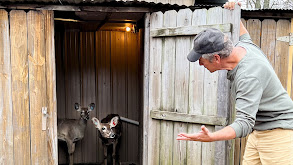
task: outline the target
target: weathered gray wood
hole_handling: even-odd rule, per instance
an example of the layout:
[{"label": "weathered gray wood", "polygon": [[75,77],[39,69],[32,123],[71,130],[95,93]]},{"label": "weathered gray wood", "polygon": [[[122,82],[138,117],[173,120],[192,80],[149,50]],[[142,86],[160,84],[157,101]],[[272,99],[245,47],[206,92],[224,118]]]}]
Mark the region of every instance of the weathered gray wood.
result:
[{"label": "weathered gray wood", "polygon": [[[13,129],[13,111],[12,102],[13,98],[12,93],[12,81],[11,77],[12,73],[11,66],[10,41],[9,36],[9,24],[8,13],[4,10],[0,10],[0,27],[1,31],[0,40],[0,164],[15,164],[14,159],[14,152],[13,148],[14,144]],[[16,152],[17,156],[22,152]],[[23,159],[25,158],[21,157]]]},{"label": "weathered gray wood", "polygon": [[233,26],[229,23],[225,24],[211,24],[207,25],[189,26],[178,27],[168,28],[163,28],[151,30],[151,36],[154,37],[162,37],[179,36],[186,36],[195,35],[204,30],[208,28],[215,28],[219,29],[223,32],[225,33],[227,32],[231,32],[232,27]]},{"label": "weathered gray wood", "polygon": [[[189,93],[189,114],[192,115],[202,115],[204,103],[203,99],[204,79],[204,72],[205,68],[202,66],[200,66],[198,61],[195,63],[191,63],[189,64],[190,68]],[[187,152],[187,164],[202,164],[202,155],[201,157],[202,143],[200,142],[191,141],[187,142],[187,151],[193,151],[191,152]],[[198,9],[193,12],[192,21],[192,26],[199,25],[204,25],[206,24],[207,16],[207,9]],[[193,133],[202,131],[201,130],[201,124],[188,124],[188,133]],[[194,45],[194,37],[191,37],[190,43],[192,49]]]},{"label": "weathered gray wood", "polygon": [[[174,104],[175,98],[174,94],[175,68],[175,56],[176,50],[175,41],[176,41],[174,37],[170,38],[166,38],[162,39],[163,44],[162,61],[162,107],[164,111],[174,111]],[[170,147],[174,144],[173,137],[173,127],[174,123],[170,121],[161,121],[161,134],[160,145],[161,143],[160,152],[160,164],[165,165],[172,164],[173,153],[173,149]],[[176,23],[177,13],[174,9],[165,13],[164,14],[164,27],[176,27]]]},{"label": "weathered gray wood", "polygon": [[[219,72],[215,72],[211,73],[210,72],[209,70],[205,69],[204,80],[204,108],[203,115],[206,115],[217,116],[217,108],[218,90],[218,85],[219,79],[218,81],[219,76]],[[215,163],[215,142],[211,142],[213,143],[203,143],[202,146],[202,162],[205,162],[205,164],[210,165]],[[208,10],[207,17],[207,24],[222,24],[223,22],[223,9],[220,7],[214,7],[216,8],[211,8]],[[206,127],[210,130],[208,131],[214,132],[215,130],[215,126],[208,126]]]},{"label": "weathered gray wood", "polygon": [[142,164],[148,164],[148,156],[150,156],[152,155],[148,153],[148,136],[149,128],[148,123],[149,125],[149,120],[151,120],[149,116],[149,77],[150,53],[150,13],[147,13],[145,16],[144,21],[145,25],[144,38],[144,50],[143,69],[143,96],[142,102],[143,110],[143,115],[142,113],[143,119],[143,139],[142,137],[143,143],[142,148],[143,152],[142,157]]},{"label": "weathered gray wood", "polygon": [[[230,97],[229,92],[230,94],[229,87],[230,85],[228,80],[227,79],[227,71],[219,71],[218,88],[218,103],[217,101],[218,110],[217,114],[222,117],[227,117],[230,111]],[[240,26],[240,11],[241,11],[239,6],[235,6],[237,7],[233,10],[229,10],[225,9],[223,11],[223,23],[229,23],[233,24],[233,27],[231,33],[225,34],[229,36],[233,42],[234,43],[238,42],[239,38]],[[215,164],[220,165],[225,165],[229,163],[227,163],[229,148],[229,141],[218,141],[220,142],[216,142],[215,155]],[[217,127],[216,125],[216,130],[220,130],[224,127]]]},{"label": "weathered gray wood", "polygon": [[[189,62],[186,58],[186,54],[187,55],[191,49],[190,44],[191,37],[189,36],[176,37],[176,57],[175,66],[175,82],[174,80],[175,86],[175,112],[188,113],[188,94],[189,74]],[[186,156],[187,154],[187,141],[178,141],[178,140],[174,142],[173,157],[173,164],[181,165],[185,165],[187,162]],[[192,12],[190,9],[183,9],[178,11],[177,18],[177,26],[191,26]],[[177,137],[178,134],[182,132],[187,132],[187,123],[179,123],[175,122],[174,125],[174,137]]]},{"label": "weathered gray wood", "polygon": [[[155,109],[159,109],[161,106],[161,90],[162,84],[161,86],[162,81],[161,74],[162,74],[161,61],[162,55],[161,57],[162,51],[162,40],[159,38],[151,38],[150,41],[150,51],[149,82],[149,110]],[[149,152],[148,159],[148,164],[159,164],[159,155],[160,139],[158,135],[160,134],[160,121],[156,120],[149,119],[149,123],[148,124],[149,128],[148,137],[148,154]],[[161,12],[157,12],[152,14],[150,19],[151,19],[150,29],[159,28],[163,26],[163,13]]]},{"label": "weathered gray wood", "polygon": [[[288,66],[289,44],[288,42],[284,42],[276,40],[275,59],[275,71],[277,74],[284,88],[286,89],[287,87]],[[290,21],[288,20],[279,20],[277,21],[276,34],[276,38],[284,36],[288,36],[288,35],[290,32]]]},{"label": "weathered gray wood", "polygon": [[46,63],[45,54],[45,47],[44,24],[44,15],[40,12],[35,11],[31,11],[27,13],[28,37],[28,53],[29,75],[29,95],[30,115],[30,119],[31,155],[31,164],[48,164],[48,154],[47,145],[41,145],[43,144],[47,144],[47,136],[46,131],[42,131],[42,125],[39,123],[42,123],[42,112],[41,114],[42,107],[47,107],[46,90],[46,68],[45,61]]},{"label": "weathered gray wood", "polygon": [[226,125],[226,118],[217,116],[199,115],[188,114],[186,113],[172,112],[156,110],[152,110],[150,114],[153,119],[165,120],[182,122],[185,123],[193,123],[198,124],[215,125],[222,126]]},{"label": "weathered gray wood", "polygon": [[247,30],[248,30],[252,40],[256,45],[260,46],[261,29],[261,21],[258,19],[249,19],[247,22]]},{"label": "weathered gray wood", "polygon": [[276,28],[277,24],[275,20],[271,19],[266,19],[262,21],[261,30],[262,37],[261,38],[261,46],[262,50],[264,53],[268,58],[272,66],[276,69],[275,62],[275,55],[276,37]]},{"label": "weathered gray wood", "polygon": [[56,76],[55,55],[55,50],[54,29],[54,12],[52,11],[43,11],[42,13],[44,14],[45,18],[45,32],[46,44],[45,42],[46,50],[46,66],[47,100],[47,105],[49,118],[48,116],[47,121],[47,134],[48,140],[47,138],[48,154],[48,164],[58,164],[58,153],[57,126],[57,112],[56,81]]}]

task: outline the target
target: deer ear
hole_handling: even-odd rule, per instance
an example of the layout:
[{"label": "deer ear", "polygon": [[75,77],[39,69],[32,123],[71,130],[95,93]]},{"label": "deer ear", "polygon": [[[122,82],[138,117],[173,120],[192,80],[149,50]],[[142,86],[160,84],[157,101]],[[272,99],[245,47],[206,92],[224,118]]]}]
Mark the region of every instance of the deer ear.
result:
[{"label": "deer ear", "polygon": [[113,128],[111,127],[116,127],[117,123],[118,125],[119,120],[118,116],[116,116],[112,118],[110,122],[110,127]]},{"label": "deer ear", "polygon": [[97,118],[93,117],[92,120],[92,121],[96,128],[100,129],[101,127],[99,120]]},{"label": "deer ear", "polygon": [[75,103],[74,108],[75,106],[75,110],[79,111],[80,109],[80,107],[78,103]]},{"label": "deer ear", "polygon": [[93,109],[94,111],[95,106],[95,105],[96,104],[92,103],[88,105],[88,110],[92,111]]}]

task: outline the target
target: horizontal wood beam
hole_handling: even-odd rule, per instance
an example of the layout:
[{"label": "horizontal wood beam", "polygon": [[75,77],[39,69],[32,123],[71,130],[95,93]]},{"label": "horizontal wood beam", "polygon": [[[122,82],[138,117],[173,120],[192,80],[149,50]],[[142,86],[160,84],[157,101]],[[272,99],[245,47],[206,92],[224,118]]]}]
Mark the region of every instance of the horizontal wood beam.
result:
[{"label": "horizontal wood beam", "polygon": [[146,7],[122,7],[102,6],[83,6],[63,5],[48,5],[30,4],[10,4],[12,5],[2,6],[0,4],[0,8],[15,9],[19,9],[28,10],[26,9],[45,10],[64,11],[79,11],[98,12],[104,12],[119,13],[121,12],[126,13],[124,12],[133,13],[147,13],[152,11],[150,8]]},{"label": "horizontal wood beam", "polygon": [[112,12],[110,13],[124,12],[133,13],[131,12],[138,13],[144,13],[151,12],[150,8],[144,7],[114,7],[104,6],[106,7],[100,6],[84,6],[80,8],[82,9],[80,10],[84,11],[101,12]]},{"label": "horizontal wood beam", "polygon": [[202,115],[197,115],[181,113],[164,111],[156,110],[151,110],[150,114],[151,118],[160,120],[164,120],[180,122],[192,123],[199,124],[212,125],[221,126],[225,126],[227,123],[227,119],[223,117],[212,116]]},{"label": "horizontal wood beam", "polygon": [[165,37],[178,36],[195,35],[204,30],[208,28],[215,28],[219,29],[223,32],[225,33],[227,32],[231,32],[232,26],[232,24],[228,23],[224,24],[218,24],[208,25],[190,26],[179,27],[169,28],[161,28],[155,29],[150,31],[150,35],[153,37]]}]

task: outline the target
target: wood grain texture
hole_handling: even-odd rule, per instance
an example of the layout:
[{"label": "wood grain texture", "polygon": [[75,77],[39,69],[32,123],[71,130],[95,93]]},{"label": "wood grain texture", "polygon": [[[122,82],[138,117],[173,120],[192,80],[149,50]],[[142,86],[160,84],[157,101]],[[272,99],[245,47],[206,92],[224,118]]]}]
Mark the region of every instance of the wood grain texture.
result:
[{"label": "wood grain texture", "polygon": [[[287,79],[288,67],[289,49],[289,43],[276,40],[275,59],[275,71],[277,74],[282,84],[285,89],[287,88]],[[284,36],[288,36],[288,35],[290,32],[290,21],[281,19],[277,21],[276,34],[276,38]]]},{"label": "wood grain texture", "polygon": [[[1,140],[0,149],[0,164],[15,164],[13,157],[15,152],[13,147],[14,145],[14,138],[13,117],[13,107],[12,102],[15,97],[12,93],[12,81],[11,75],[12,77],[12,71],[11,66],[12,68],[10,48],[9,27],[9,20],[7,11],[3,10],[0,10],[0,30],[1,28],[0,37],[0,94],[1,92],[0,99],[0,142]],[[23,133],[25,134],[20,135],[20,129],[17,130],[17,135],[22,137],[20,141],[24,140],[23,138],[28,132]],[[16,152],[16,154],[19,158],[24,160],[29,160],[29,157],[26,159],[24,157],[20,157],[21,152]],[[17,145],[21,144],[18,141]],[[25,148],[28,149],[30,148]]]},{"label": "wood grain texture", "polygon": [[28,55],[29,77],[29,95],[30,115],[31,143],[31,164],[48,164],[48,154],[47,145],[42,145],[47,143],[46,131],[42,131],[41,122],[42,124],[42,117],[41,108],[47,106],[46,91],[46,67],[45,63],[46,61],[45,56],[45,52],[44,19],[44,15],[40,12],[35,11],[31,11],[27,13],[28,37]]},{"label": "wood grain texture", "polygon": [[49,115],[47,119],[47,134],[48,160],[48,164],[58,164],[58,153],[57,126],[57,107],[56,86],[56,77],[55,50],[54,29],[54,12],[52,11],[44,11],[46,10],[42,11],[45,17],[45,34],[46,42],[45,40],[46,54],[46,71],[47,95],[47,99],[48,115]]},{"label": "wood grain texture", "polygon": [[[174,94],[175,86],[174,88],[175,74],[175,65],[176,41],[174,37],[164,38],[162,40],[163,48],[162,55],[162,107],[164,111],[168,111],[170,112],[174,111],[174,104],[175,98]],[[173,138],[174,140],[173,133],[174,123],[171,121],[161,121],[161,126],[160,145],[160,164],[165,165],[172,164],[173,150]],[[171,10],[164,13],[163,27],[176,27],[177,12],[175,10]]]},{"label": "wood grain texture", "polygon": [[[190,36],[186,36],[182,37],[176,37],[176,59],[174,67],[175,67],[175,82],[174,80],[175,86],[175,112],[184,113],[188,113],[188,95],[189,73],[189,61],[185,59],[187,55],[191,49],[190,41],[191,37]],[[187,156],[187,141],[181,141],[175,140],[173,148],[173,164],[183,165],[187,163],[186,154]],[[189,9],[183,9],[178,11],[177,18],[177,26],[190,26],[192,21],[192,11]],[[180,132],[187,132],[187,123],[180,123],[176,122],[174,125],[174,140]]]},{"label": "wood grain texture", "polygon": [[[161,93],[162,89],[161,84],[162,80],[161,76],[162,72],[161,64],[162,56],[161,57],[162,51],[162,39],[158,38],[151,38],[150,41],[150,54],[149,77],[149,111],[153,109],[159,109],[161,106]],[[160,132],[160,121],[156,120],[149,119],[148,128],[149,126],[148,133],[148,164],[159,164],[159,160]],[[150,28],[151,30],[155,28],[162,27],[163,25],[163,13],[161,12],[151,13],[150,20],[151,21]]]}]

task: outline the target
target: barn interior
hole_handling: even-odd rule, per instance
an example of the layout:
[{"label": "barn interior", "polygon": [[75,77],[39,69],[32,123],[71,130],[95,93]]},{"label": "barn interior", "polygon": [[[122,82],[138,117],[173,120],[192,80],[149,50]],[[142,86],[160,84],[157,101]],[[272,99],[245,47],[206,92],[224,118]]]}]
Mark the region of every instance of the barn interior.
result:
[{"label": "barn interior", "polygon": [[[100,120],[110,114],[117,114],[124,118],[129,119],[129,121],[122,121],[123,127],[119,150],[119,159],[122,164],[130,164],[134,165],[141,164],[142,140],[142,106],[141,108],[142,82],[143,38],[144,18],[145,12],[136,11],[120,12],[117,8],[112,12],[114,8],[103,8],[104,11],[55,11],[54,15],[55,19],[55,39],[57,98],[57,112],[58,119],[80,119],[80,113],[74,109],[74,104],[79,103],[82,107],[86,107],[91,103],[95,103],[95,109],[90,112],[90,118],[95,117]],[[91,120],[88,120],[84,138],[76,143],[75,151],[73,155],[74,159],[74,164],[100,164],[104,161],[102,142],[98,135],[98,131],[93,124]],[[58,140],[58,164],[68,164],[69,160],[68,156],[66,143]]]}]

